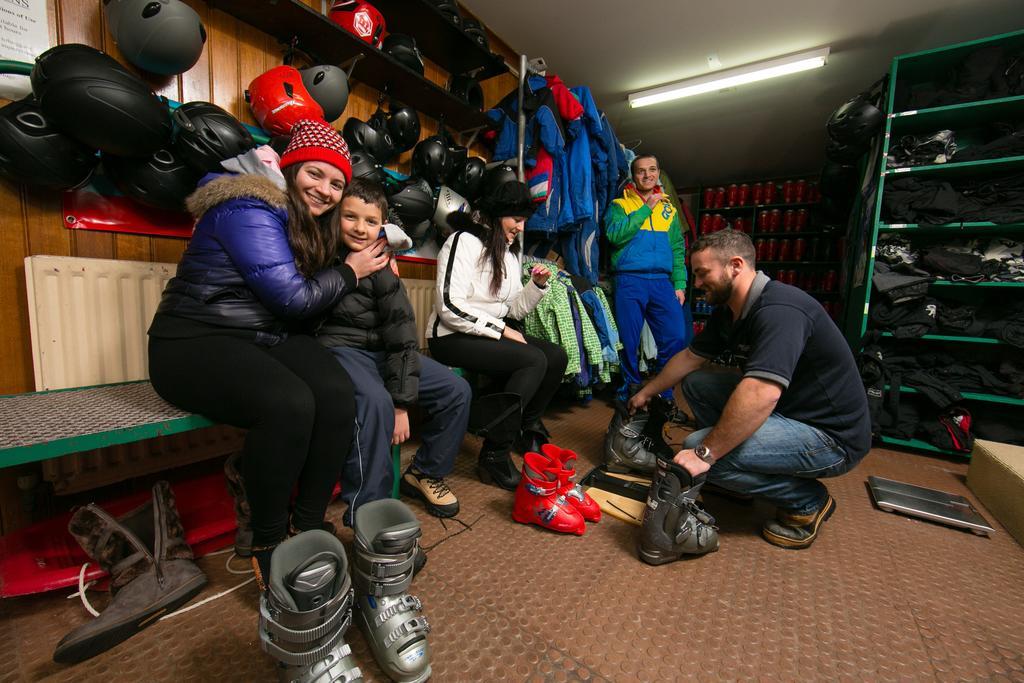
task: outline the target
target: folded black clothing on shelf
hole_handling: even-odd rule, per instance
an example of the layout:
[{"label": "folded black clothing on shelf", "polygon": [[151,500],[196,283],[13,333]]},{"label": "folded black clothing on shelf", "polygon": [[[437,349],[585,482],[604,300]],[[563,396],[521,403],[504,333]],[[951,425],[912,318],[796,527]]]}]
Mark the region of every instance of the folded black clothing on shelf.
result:
[{"label": "folded black clothing on shelf", "polygon": [[940,246],[925,250],[922,255],[921,266],[933,274],[947,276],[951,275],[972,276],[981,274],[982,259],[979,255],[972,253],[965,253]]},{"label": "folded black clothing on shelf", "polygon": [[934,133],[917,136],[908,135],[900,137],[890,148],[887,163],[888,168],[897,167],[940,164],[948,162],[957,152],[957,145],[954,130],[941,130]]},{"label": "folded black clothing on shelf", "polygon": [[895,304],[885,300],[878,301],[870,309],[870,319],[874,328],[889,331],[897,338],[914,338],[930,333],[936,328],[937,323],[938,301],[932,298],[926,297]]},{"label": "folded black clothing on shelf", "polygon": [[989,322],[986,328],[986,334],[992,337],[1000,340],[1015,347],[1024,349],[1024,321],[1018,320],[999,320]]},{"label": "folded black clothing on shelf", "polygon": [[987,129],[990,139],[984,143],[956,149],[951,160],[957,162],[963,162],[1021,155],[1024,154],[1024,122],[1009,123],[999,122],[992,125]]},{"label": "folded black clothing on shelf", "polygon": [[960,196],[949,182],[925,180],[913,177],[895,179],[886,183],[883,198],[883,207],[889,223],[908,223],[941,224],[955,222],[959,217],[961,210]]},{"label": "folded black clothing on shelf", "polygon": [[887,264],[876,262],[872,281],[876,289],[891,302],[896,304],[924,297],[929,285],[935,278],[931,276],[909,275],[894,272]]},{"label": "folded black clothing on shelf", "polygon": [[1014,54],[1007,55],[1001,46],[987,46],[973,52],[951,70],[946,80],[938,87],[927,85],[915,88],[911,93],[901,88],[897,95],[897,110],[926,108],[1024,94],[1024,85],[1014,71],[1019,56]]},{"label": "folded black clothing on shelf", "polygon": [[940,302],[937,313],[937,328],[939,332],[961,336],[974,337],[982,336],[986,330],[986,321],[979,316],[979,312],[976,307],[968,305],[952,305],[945,302]]}]

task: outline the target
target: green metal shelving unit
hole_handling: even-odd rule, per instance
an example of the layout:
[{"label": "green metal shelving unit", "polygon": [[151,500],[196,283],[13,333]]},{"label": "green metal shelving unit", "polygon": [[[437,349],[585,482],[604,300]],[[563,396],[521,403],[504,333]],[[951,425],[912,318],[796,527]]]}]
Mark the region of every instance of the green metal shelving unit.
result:
[{"label": "green metal shelving unit", "polygon": [[[977,49],[998,43],[1008,50],[1024,50],[1024,29],[991,37],[895,57],[891,66],[882,156],[867,272],[874,273],[877,243],[880,234],[897,233],[930,239],[1013,235],[1024,231],[1024,222],[997,224],[986,222],[964,222],[941,225],[887,223],[883,221],[882,210],[886,182],[911,175],[929,179],[951,179],[992,176],[1024,171],[1024,155],[965,162],[886,168],[890,142],[903,136],[934,132],[942,129],[969,130],[997,121],[1024,120],[1024,95],[990,99],[915,110],[893,112],[897,84],[904,86],[933,83]],[[933,292],[963,297],[969,288],[980,288],[987,295],[1015,296],[1024,283],[1014,282],[959,282],[940,280],[932,283]],[[930,334],[915,339],[924,351],[937,344],[964,350],[986,348],[992,354],[1004,343],[997,339]],[[1024,399],[992,394],[960,392],[977,413],[994,404],[1016,408],[1024,407]],[[877,441],[886,445],[936,453],[964,455],[940,448],[920,440],[878,436]],[[862,337],[867,330],[871,303],[872,287],[866,289],[860,329]],[[901,393],[914,394],[919,392],[909,387],[901,387]],[[884,332],[883,339],[894,340],[893,335]]]}]

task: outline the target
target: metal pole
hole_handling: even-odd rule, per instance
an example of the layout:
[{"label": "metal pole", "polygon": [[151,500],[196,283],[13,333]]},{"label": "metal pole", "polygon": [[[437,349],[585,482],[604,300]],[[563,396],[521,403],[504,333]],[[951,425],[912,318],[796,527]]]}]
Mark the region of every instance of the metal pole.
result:
[{"label": "metal pole", "polygon": [[518,132],[517,155],[517,176],[520,182],[525,182],[524,163],[524,145],[526,120],[524,110],[524,88],[526,87],[527,71],[527,56],[524,54],[520,54],[520,62],[518,92]]}]

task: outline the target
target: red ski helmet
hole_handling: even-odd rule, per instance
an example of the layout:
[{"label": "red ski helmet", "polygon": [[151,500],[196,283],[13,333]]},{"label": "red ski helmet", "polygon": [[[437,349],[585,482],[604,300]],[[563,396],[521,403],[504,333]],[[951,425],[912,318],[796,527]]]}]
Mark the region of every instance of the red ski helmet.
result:
[{"label": "red ski helmet", "polygon": [[383,37],[386,31],[386,23],[384,17],[378,9],[364,0],[333,0],[328,17],[335,23],[365,42],[377,48],[381,47]]},{"label": "red ski helmet", "polygon": [[303,119],[324,119],[323,109],[309,93],[298,70],[290,66],[279,66],[273,68],[254,79],[246,92],[246,97],[254,116],[261,127],[272,135],[288,134],[294,124]]}]

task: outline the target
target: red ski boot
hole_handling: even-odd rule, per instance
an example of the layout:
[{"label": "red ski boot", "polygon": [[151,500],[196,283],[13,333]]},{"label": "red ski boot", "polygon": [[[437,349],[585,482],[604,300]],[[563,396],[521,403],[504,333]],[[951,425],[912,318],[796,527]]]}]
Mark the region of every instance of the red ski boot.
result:
[{"label": "red ski boot", "polygon": [[582,535],[585,531],[585,519],[559,492],[560,483],[559,478],[560,467],[552,463],[547,456],[532,452],[527,452],[524,457],[521,479],[516,490],[512,515],[515,521],[526,524],[535,524],[558,532]]},{"label": "red ski boot", "polygon": [[558,468],[559,494],[564,496],[573,507],[578,510],[585,520],[591,522],[598,522],[601,518],[601,510],[599,506],[584,490],[575,480],[577,455],[573,450],[565,449],[549,443],[541,447],[542,454],[546,456],[551,460],[552,466]]}]

